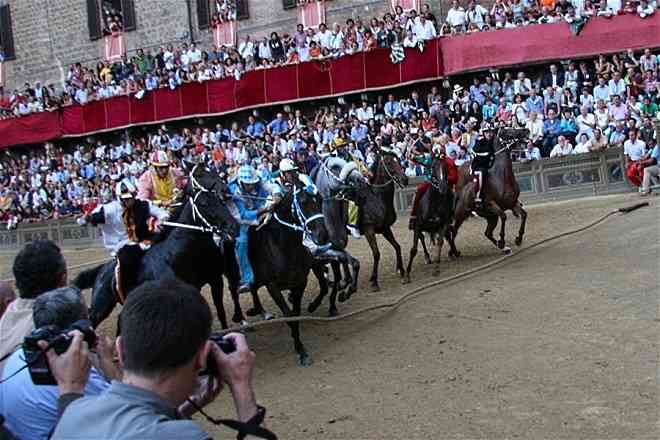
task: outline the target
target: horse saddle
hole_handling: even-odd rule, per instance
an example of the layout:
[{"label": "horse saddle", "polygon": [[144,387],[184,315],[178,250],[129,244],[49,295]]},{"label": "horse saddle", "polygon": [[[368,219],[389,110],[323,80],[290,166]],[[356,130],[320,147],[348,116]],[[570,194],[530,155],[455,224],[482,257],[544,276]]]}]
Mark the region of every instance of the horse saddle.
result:
[{"label": "horse saddle", "polygon": [[117,301],[123,305],[127,295],[130,291],[137,287],[140,264],[145,252],[142,244],[129,244],[124,246],[117,252],[113,288]]}]

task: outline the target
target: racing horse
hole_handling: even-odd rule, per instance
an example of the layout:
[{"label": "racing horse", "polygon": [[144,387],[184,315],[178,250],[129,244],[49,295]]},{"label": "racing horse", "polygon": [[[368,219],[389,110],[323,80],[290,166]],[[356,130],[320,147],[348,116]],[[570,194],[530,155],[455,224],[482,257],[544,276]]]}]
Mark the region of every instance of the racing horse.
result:
[{"label": "racing horse", "polygon": [[[218,257],[223,255],[215,241],[231,241],[238,232],[238,225],[225,203],[226,187],[217,175],[198,165],[191,173],[185,192],[190,195],[184,203],[176,222],[165,222],[173,226],[172,230],[163,234],[163,238],[148,249],[143,256],[138,266],[122,269],[135,271],[138,285],[147,281],[170,276],[174,276],[200,289],[206,284],[210,284],[213,301],[223,328],[227,328],[222,297],[223,284],[222,271],[226,266],[222,260],[218,261]],[[93,288],[89,317],[95,328],[108,317],[118,302],[123,301],[116,288],[116,259],[80,273],[72,284],[81,289]]]},{"label": "racing horse", "polygon": [[384,209],[383,215],[379,218],[369,214],[361,215],[360,228],[366,239],[371,249],[373,257],[373,264],[372,275],[370,280],[373,291],[379,291],[378,274],[380,255],[376,234],[381,234],[391,245],[394,249],[396,254],[396,269],[401,277],[405,276],[401,247],[394,236],[391,226],[396,222],[397,216],[394,204],[395,186],[402,188],[408,184],[408,179],[396,155],[388,150],[381,148],[376,154],[375,161],[370,170],[371,175],[370,184],[373,191],[381,199]]},{"label": "racing horse", "polygon": [[[248,256],[253,267],[255,278],[252,291],[255,310],[263,310],[257,294],[258,287],[265,286],[271,297],[285,317],[300,316],[302,299],[307,285],[309,272],[319,267],[311,252],[303,243],[303,238],[312,239],[318,246],[327,243],[328,235],[321,211],[321,205],[316,188],[309,177],[305,176],[307,183],[298,181],[291,190],[286,192],[281,200],[275,205],[271,219],[262,226],[249,228]],[[300,366],[308,366],[313,361],[300,339],[299,322],[289,322],[290,328]],[[319,280],[321,292],[325,294],[329,288],[321,271]],[[290,308],[281,290],[289,290]],[[235,304],[242,315],[236,292]]]},{"label": "racing horse", "polygon": [[[493,165],[489,170],[483,193],[484,197],[483,205],[475,212],[487,220],[487,227],[484,234],[497,248],[509,254],[511,250],[506,246],[505,237],[505,226],[507,218],[505,211],[511,210],[515,216],[521,219],[519,233],[515,240],[517,247],[522,244],[526,226],[527,214],[519,200],[520,190],[513,171],[511,152],[512,147],[526,140],[529,134],[528,129],[500,128],[495,138],[495,157]],[[467,162],[459,168],[459,178],[456,187],[457,197],[453,230],[454,238],[464,221],[469,217],[475,208],[475,201],[477,185],[472,175],[470,164]],[[493,233],[499,220],[501,221],[499,241],[494,238]]]},{"label": "racing horse", "polygon": [[457,252],[454,243],[451,224],[453,207],[453,199],[448,179],[448,165],[444,155],[434,155],[431,165],[431,184],[429,188],[423,195],[420,201],[417,219],[413,233],[413,244],[410,251],[410,257],[403,282],[409,284],[413,261],[417,253],[418,242],[422,241],[424,252],[428,263],[432,263],[424,242],[424,233],[428,233],[432,241],[437,239],[437,252],[435,263],[434,275],[438,274],[443,241],[443,237],[446,238],[451,248],[449,256],[454,256]]}]

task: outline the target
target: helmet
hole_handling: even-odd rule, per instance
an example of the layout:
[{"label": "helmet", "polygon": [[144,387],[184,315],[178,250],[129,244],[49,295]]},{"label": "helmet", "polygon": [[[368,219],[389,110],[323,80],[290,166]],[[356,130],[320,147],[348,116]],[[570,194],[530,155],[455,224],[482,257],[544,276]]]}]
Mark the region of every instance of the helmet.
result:
[{"label": "helmet", "polygon": [[342,138],[339,137],[335,139],[333,143],[333,147],[336,148],[345,146],[346,144],[345,140]]},{"label": "helmet", "polygon": [[134,185],[128,181],[122,180],[116,186],[115,193],[118,199],[129,199],[135,197],[136,189]]},{"label": "helmet", "polygon": [[168,167],[170,164],[169,158],[165,152],[160,150],[157,150],[152,153],[150,157],[151,164],[156,167]]},{"label": "helmet", "polygon": [[259,176],[254,168],[248,165],[244,165],[239,168],[238,175],[238,181],[243,184],[257,184],[260,180]]},{"label": "helmet", "polygon": [[299,170],[295,163],[291,159],[287,158],[283,158],[279,165],[279,171],[283,173],[286,172],[295,171]]}]

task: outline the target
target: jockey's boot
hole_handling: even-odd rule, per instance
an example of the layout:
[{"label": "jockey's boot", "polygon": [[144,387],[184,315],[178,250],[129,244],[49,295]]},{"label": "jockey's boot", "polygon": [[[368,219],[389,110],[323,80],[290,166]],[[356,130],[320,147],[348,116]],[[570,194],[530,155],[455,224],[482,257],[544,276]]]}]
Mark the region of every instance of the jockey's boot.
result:
[{"label": "jockey's boot", "polygon": [[362,237],[358,228],[354,226],[351,226],[347,225],[347,228],[348,230],[351,234],[353,238],[359,239]]},{"label": "jockey's boot", "polygon": [[408,226],[409,230],[415,230],[416,228],[416,216],[411,216],[409,220],[409,224]]}]

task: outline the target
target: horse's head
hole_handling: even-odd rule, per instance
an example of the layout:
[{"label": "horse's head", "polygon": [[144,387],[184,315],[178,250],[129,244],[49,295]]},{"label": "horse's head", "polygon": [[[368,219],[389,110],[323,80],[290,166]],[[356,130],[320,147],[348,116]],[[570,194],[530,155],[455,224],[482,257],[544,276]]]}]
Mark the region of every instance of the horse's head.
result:
[{"label": "horse's head", "polygon": [[237,235],[239,230],[239,226],[236,220],[232,215],[225,201],[228,193],[226,183],[222,180],[218,174],[199,164],[191,171],[185,193],[191,204],[193,219],[199,226],[213,229],[215,232],[231,239]]},{"label": "horse's head", "polygon": [[432,170],[431,179],[431,186],[441,194],[445,194],[449,191],[448,176],[448,165],[444,154],[434,156],[431,166]]},{"label": "horse's head", "polygon": [[328,242],[328,232],[326,228],[322,211],[322,201],[316,186],[308,176],[301,174],[289,192],[287,192],[279,203],[275,210],[277,216],[277,220],[284,224],[294,225],[300,229],[304,234],[308,234],[317,245],[322,245]]},{"label": "horse's head", "polygon": [[381,149],[377,156],[378,165],[376,168],[376,174],[373,180],[375,184],[393,182],[400,187],[408,186],[408,178],[398,158],[395,153]]}]

